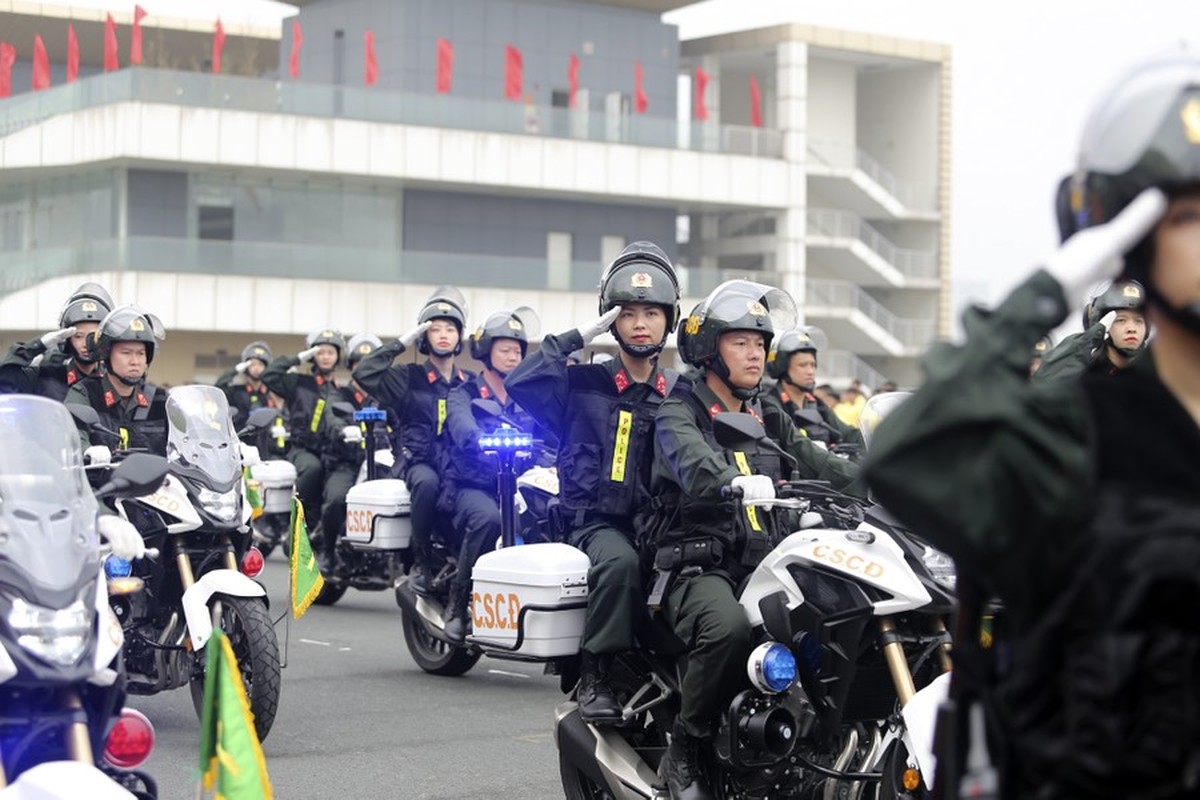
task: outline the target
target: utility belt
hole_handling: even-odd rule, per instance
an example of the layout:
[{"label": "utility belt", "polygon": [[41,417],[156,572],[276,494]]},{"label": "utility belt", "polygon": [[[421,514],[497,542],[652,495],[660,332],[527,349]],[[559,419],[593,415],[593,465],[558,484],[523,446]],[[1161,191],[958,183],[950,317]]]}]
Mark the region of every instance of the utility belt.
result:
[{"label": "utility belt", "polygon": [[655,580],[647,599],[647,606],[654,611],[661,610],[663,600],[675,577],[693,577],[724,565],[726,544],[721,539],[714,536],[684,539],[660,546],[655,552],[653,565],[655,574]]},{"label": "utility belt", "polygon": [[560,541],[568,541],[572,534],[586,525],[603,524],[621,530],[627,531],[631,529],[631,522],[628,516],[601,512],[594,509],[569,509],[561,505],[556,499],[552,499],[547,506],[548,525],[550,533]]}]

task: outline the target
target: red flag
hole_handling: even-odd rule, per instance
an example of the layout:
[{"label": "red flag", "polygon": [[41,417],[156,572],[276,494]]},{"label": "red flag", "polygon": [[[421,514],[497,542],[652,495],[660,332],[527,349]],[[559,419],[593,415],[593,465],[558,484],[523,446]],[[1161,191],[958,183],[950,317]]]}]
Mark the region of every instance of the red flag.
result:
[{"label": "red flag", "polygon": [[697,67],[695,71],[695,96],[694,103],[695,107],[694,112],[695,119],[702,121],[707,121],[709,117],[707,106],[705,100],[705,92],[710,79],[709,75],[704,69]]},{"label": "red flag", "polygon": [[11,71],[16,58],[16,51],[14,45],[7,43],[0,43],[0,98],[6,98],[11,96]]},{"label": "red flag", "polygon": [[523,63],[521,51],[512,45],[506,45],[505,95],[506,99],[521,100],[523,93]]},{"label": "red flag", "polygon": [[66,72],[66,83],[74,82],[78,77],[80,61],[80,56],[78,40],[72,24],[68,22],[67,49]]},{"label": "red flag", "polygon": [[763,123],[762,120],[761,97],[758,81],[756,75],[751,74],[750,80],[751,124],[755,127],[762,127]]},{"label": "red flag", "polygon": [[365,85],[370,86],[377,83],[379,70],[378,63],[375,51],[375,40],[373,32],[369,29],[367,29],[364,36],[365,42],[365,60],[364,81]]},{"label": "red flag", "polygon": [[110,71],[119,69],[118,52],[118,47],[116,33],[116,25],[110,13],[106,15],[104,49],[104,71]]},{"label": "red flag", "polygon": [[130,61],[131,64],[140,64],[143,60],[142,37],[141,20],[147,16],[147,12],[139,5],[135,5],[133,25],[131,34]]},{"label": "red flag", "polygon": [[211,68],[212,74],[219,74],[221,71],[221,58],[226,36],[223,26],[219,17],[218,18],[215,25],[215,31],[213,41]]},{"label": "red flag", "polygon": [[304,39],[302,29],[298,19],[294,19],[292,23],[292,35],[288,69],[290,78],[297,78],[299,75],[299,64],[300,52]]},{"label": "red flag", "polygon": [[437,93],[451,93],[454,53],[452,42],[439,37],[437,43],[436,88]]},{"label": "red flag", "polygon": [[576,107],[576,96],[579,86],[579,74],[580,62],[578,57],[574,52],[570,56],[568,70],[569,96],[569,107]]},{"label": "red flag", "polygon": [[635,113],[642,114],[646,112],[648,108],[648,99],[644,89],[643,80],[643,68],[640,61],[635,61],[635,98],[634,107]]},{"label": "red flag", "polygon": [[40,34],[35,34],[33,50],[33,67],[31,87],[34,91],[43,90],[49,88],[51,84],[49,58]]}]

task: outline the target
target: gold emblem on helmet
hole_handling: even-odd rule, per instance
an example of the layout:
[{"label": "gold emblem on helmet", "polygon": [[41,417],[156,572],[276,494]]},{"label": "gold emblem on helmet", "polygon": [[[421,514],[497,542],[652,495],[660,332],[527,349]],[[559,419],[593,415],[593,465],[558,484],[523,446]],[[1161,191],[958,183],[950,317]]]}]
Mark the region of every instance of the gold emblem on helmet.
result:
[{"label": "gold emblem on helmet", "polygon": [[370,343],[361,343],[357,348],[357,352],[364,354],[368,354],[372,351]]},{"label": "gold emblem on helmet", "polygon": [[685,328],[685,332],[690,335],[693,335],[698,333],[700,327],[701,321],[700,317],[696,315],[692,315],[687,318]]},{"label": "gold emblem on helmet", "polygon": [[1037,341],[1034,347],[1035,352],[1045,352],[1048,348],[1048,342],[1044,339]]},{"label": "gold emblem on helmet", "polygon": [[1142,295],[1140,290],[1136,285],[1129,284],[1124,286],[1122,292],[1124,297],[1135,299],[1140,299]]},{"label": "gold emblem on helmet", "polygon": [[630,281],[631,288],[652,288],[653,284],[652,276],[648,273],[644,272],[637,272],[632,275]]},{"label": "gold emblem on helmet", "polygon": [[141,318],[134,318],[130,323],[129,327],[131,331],[140,332],[145,330],[145,326]]},{"label": "gold emblem on helmet", "polygon": [[321,335],[324,338],[334,338],[334,333],[330,330],[324,330]]},{"label": "gold emblem on helmet", "polygon": [[436,307],[438,311],[450,311],[452,307],[449,303],[443,302],[439,302]]},{"label": "gold emblem on helmet", "polygon": [[514,318],[510,318],[507,323],[509,328],[512,330],[522,330],[523,326],[521,322]]},{"label": "gold emblem on helmet", "polygon": [[96,303],[91,301],[84,301],[81,305],[82,311],[87,312],[94,312],[98,310],[98,307]]},{"label": "gold emblem on helmet", "polygon": [[1189,143],[1194,144],[1200,144],[1200,100],[1193,98],[1184,106],[1181,112],[1181,116],[1184,128],[1185,136]]},{"label": "gold emblem on helmet", "polygon": [[760,303],[756,301],[750,301],[747,305],[749,313],[754,316],[766,316],[767,313],[765,307]]}]

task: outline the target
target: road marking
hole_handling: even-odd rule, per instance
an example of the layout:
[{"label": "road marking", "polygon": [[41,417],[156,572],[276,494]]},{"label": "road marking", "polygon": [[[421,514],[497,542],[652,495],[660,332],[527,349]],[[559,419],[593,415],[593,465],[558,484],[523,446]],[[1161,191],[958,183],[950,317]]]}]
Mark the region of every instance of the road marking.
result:
[{"label": "road marking", "polygon": [[514,737],[515,740],[530,743],[539,744],[548,741],[552,738],[552,734],[548,733],[543,733],[539,734],[532,734]]},{"label": "road marking", "polygon": [[351,651],[351,647],[340,647],[338,651],[341,652],[347,652]]},{"label": "road marking", "polygon": [[526,674],[496,669],[488,669],[489,674],[494,674],[507,676],[521,678],[530,678]]},{"label": "road marking", "polygon": [[327,647],[332,646],[331,643],[303,638],[299,639],[302,643],[313,644]]}]

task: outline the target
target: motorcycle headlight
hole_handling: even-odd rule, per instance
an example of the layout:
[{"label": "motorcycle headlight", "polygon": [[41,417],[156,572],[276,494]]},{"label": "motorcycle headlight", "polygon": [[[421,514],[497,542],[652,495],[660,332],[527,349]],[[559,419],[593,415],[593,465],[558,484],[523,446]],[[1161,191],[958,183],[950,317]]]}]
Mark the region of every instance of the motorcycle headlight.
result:
[{"label": "motorcycle headlight", "polygon": [[237,487],[227,492],[217,492],[203,488],[199,488],[198,497],[201,507],[209,514],[219,520],[226,522],[232,521],[238,517],[240,510],[240,503],[241,493]]},{"label": "motorcycle headlight", "polygon": [[91,613],[82,600],[78,600],[65,609],[49,609],[29,603],[19,598],[14,598],[8,616],[8,623],[17,635],[18,644],[42,660],[62,666],[71,666],[77,663],[84,654],[92,627]]},{"label": "motorcycle headlight", "polygon": [[787,691],[796,681],[798,673],[796,659],[788,647],[778,642],[769,642],[760,645],[753,650],[748,660],[747,671],[752,684],[761,691],[774,694]]},{"label": "motorcycle headlight", "polygon": [[933,579],[939,584],[952,592],[956,586],[956,575],[954,562],[949,556],[934,548],[926,546],[922,558],[923,563]]}]

